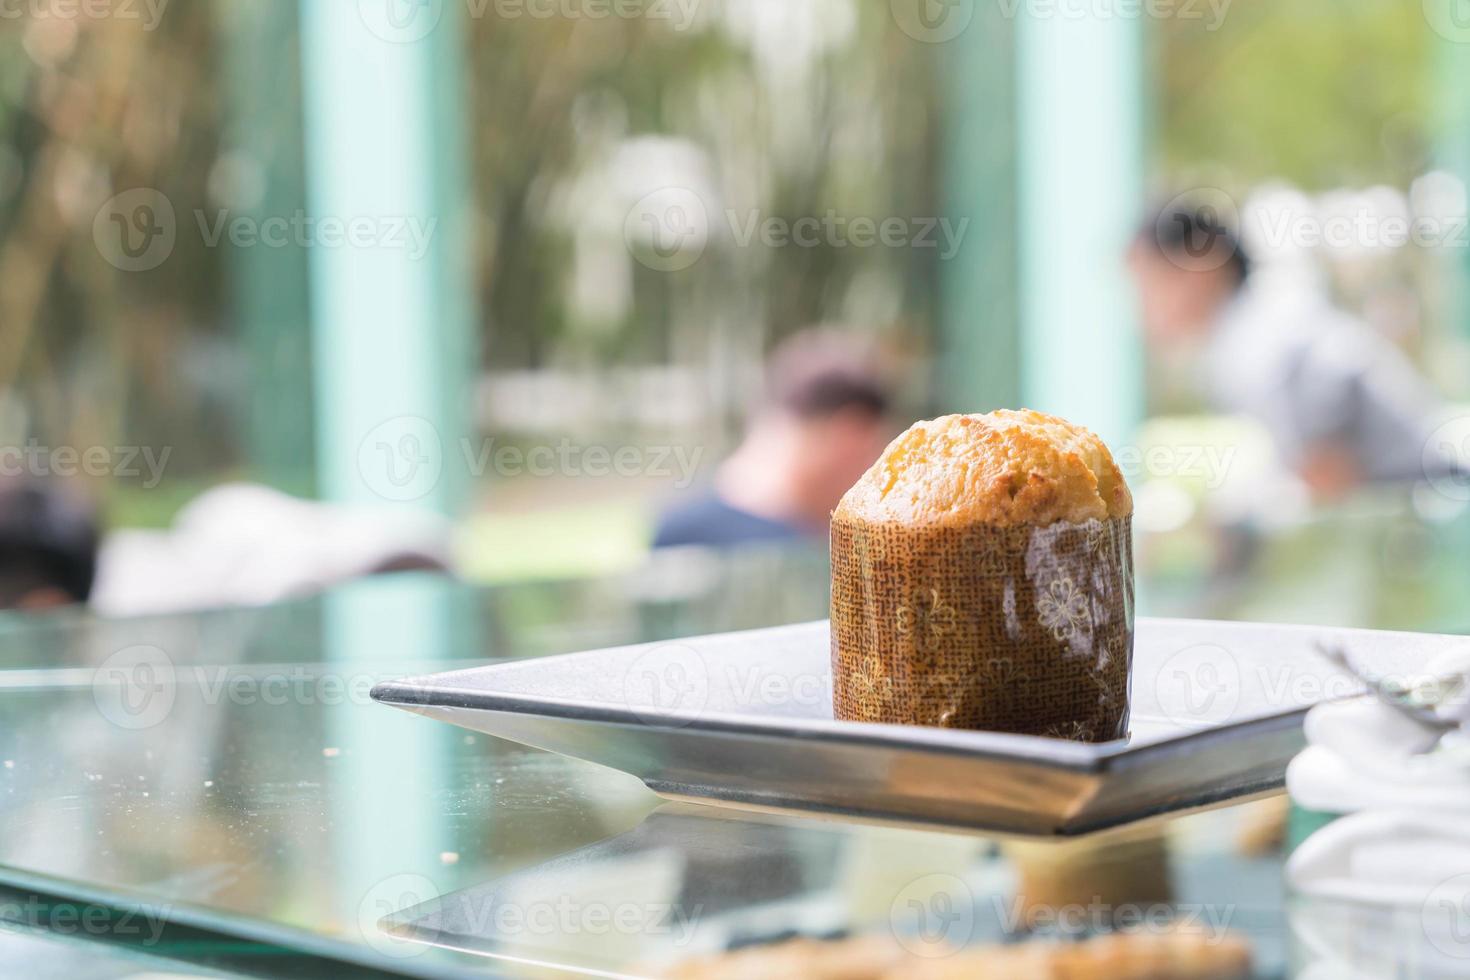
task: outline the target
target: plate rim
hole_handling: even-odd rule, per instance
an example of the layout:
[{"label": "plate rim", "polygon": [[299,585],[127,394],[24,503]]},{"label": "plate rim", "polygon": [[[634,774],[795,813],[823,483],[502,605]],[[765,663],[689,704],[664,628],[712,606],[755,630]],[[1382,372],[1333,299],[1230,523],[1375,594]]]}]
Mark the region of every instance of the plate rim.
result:
[{"label": "plate rim", "polygon": [[[722,734],[773,738],[786,741],[816,740],[830,744],[892,749],[1029,763],[1088,775],[1100,775],[1148,764],[1153,758],[1192,750],[1246,730],[1282,731],[1299,726],[1309,707],[1297,706],[1247,719],[1203,727],[1137,746],[1125,738],[1104,743],[1084,743],[1013,733],[862,722],[691,711],[640,712],[630,707],[596,702],[478,690],[426,682],[464,673],[490,673],[535,662],[575,658],[708,638],[757,637],[767,633],[825,628],[827,620],[812,621],[667,640],[658,640],[562,654],[497,661],[459,670],[379,682],[370,691],[371,700],[402,709],[435,708],[483,711],[676,733]],[[1421,636],[1465,640],[1465,636],[1303,624],[1279,624],[1193,618],[1138,617],[1137,626],[1152,624],[1230,630],[1266,629],[1301,634]]]}]

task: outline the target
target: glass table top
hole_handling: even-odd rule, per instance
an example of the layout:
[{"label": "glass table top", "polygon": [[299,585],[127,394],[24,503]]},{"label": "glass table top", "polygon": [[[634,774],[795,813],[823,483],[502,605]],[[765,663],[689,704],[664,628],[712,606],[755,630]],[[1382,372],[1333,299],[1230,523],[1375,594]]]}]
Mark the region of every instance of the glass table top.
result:
[{"label": "glass table top", "polygon": [[[905,910],[964,906],[962,944],[1012,939],[1031,914],[1016,899],[1069,908],[1078,881],[1118,891],[1083,902],[1162,904],[1226,925],[1252,942],[1259,976],[1283,975],[1287,956],[1279,853],[1247,843],[1279,824],[1278,801],[1245,805],[1066,844],[1024,843],[833,821],[765,818],[664,802],[627,775],[457,729],[371,703],[367,691],[378,680],[499,660],[820,618],[826,609],[827,561],[819,552],[755,551],[725,558],[673,554],[633,576],[479,589],[430,576],[400,574],[356,583],[316,598],[258,609],[109,621],[72,614],[0,620],[0,966],[59,955],[88,957],[96,976],[342,975],[485,976],[541,975],[542,964],[601,976],[655,969],[681,958],[792,934],[831,936],[878,931],[898,935]],[[1336,554],[1344,536],[1315,525],[1258,544],[1229,592],[1218,572],[1195,576],[1165,541],[1141,541],[1141,613],[1222,615],[1292,590],[1326,604],[1338,581],[1311,592],[1324,553]],[[1302,598],[1319,621],[1345,625],[1447,628],[1454,618],[1457,535],[1437,532],[1422,548],[1359,574],[1444,583],[1444,603],[1418,590],[1411,622],[1387,621],[1354,597],[1328,615]]]}]

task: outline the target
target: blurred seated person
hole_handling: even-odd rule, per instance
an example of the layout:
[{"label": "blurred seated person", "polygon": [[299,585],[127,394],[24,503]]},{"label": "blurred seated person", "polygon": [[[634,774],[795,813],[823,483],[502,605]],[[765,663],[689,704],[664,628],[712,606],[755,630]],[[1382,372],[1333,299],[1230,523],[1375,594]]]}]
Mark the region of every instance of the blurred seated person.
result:
[{"label": "blurred seated person", "polygon": [[1253,267],[1235,233],[1202,209],[1168,209],[1138,233],[1128,253],[1129,268],[1137,290],[1144,333],[1150,346],[1164,351],[1193,343],[1204,345],[1203,391],[1215,410],[1256,418],[1271,434],[1281,456],[1318,499],[1334,499],[1363,482],[1413,480],[1425,477],[1423,451],[1438,402],[1428,382],[1419,376],[1401,351],[1366,323],[1335,307],[1315,280],[1299,274],[1270,275]]},{"label": "blurred seated person", "polygon": [[843,494],[877,458],[893,433],[887,417],[891,394],[870,353],[856,340],[831,331],[808,331],[795,335],[777,348],[768,365],[767,400],[756,412],[743,442],[719,468],[712,484],[673,504],[658,517],[653,544],[655,548],[689,545],[729,547],[751,542],[820,539],[827,534],[830,515]]},{"label": "blurred seated person", "polygon": [[97,566],[98,531],[92,510],[55,483],[29,479],[16,479],[0,482],[0,608],[16,610],[40,610],[87,602],[91,594]]}]

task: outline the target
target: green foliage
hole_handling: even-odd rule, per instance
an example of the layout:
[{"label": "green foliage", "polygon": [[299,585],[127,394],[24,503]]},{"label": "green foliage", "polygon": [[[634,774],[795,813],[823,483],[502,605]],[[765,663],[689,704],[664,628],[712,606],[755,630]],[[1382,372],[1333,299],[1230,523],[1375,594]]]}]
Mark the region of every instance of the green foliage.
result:
[{"label": "green foliage", "polygon": [[1203,167],[1227,175],[1240,187],[1279,177],[1311,190],[1386,182],[1402,188],[1429,165],[1434,38],[1418,3],[1399,0],[1234,0],[1216,31],[1208,30],[1206,20],[1161,20],[1155,38],[1157,126],[1163,167],[1167,173],[1197,172]]}]

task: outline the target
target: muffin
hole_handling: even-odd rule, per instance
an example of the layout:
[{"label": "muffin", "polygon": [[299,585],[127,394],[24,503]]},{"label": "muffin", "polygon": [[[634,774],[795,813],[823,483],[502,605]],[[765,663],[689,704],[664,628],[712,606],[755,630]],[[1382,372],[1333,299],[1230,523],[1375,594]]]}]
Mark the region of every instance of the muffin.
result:
[{"label": "muffin", "polygon": [[984,415],[952,415],[918,423],[897,438],[839,503],[831,524],[832,564],[831,633],[835,716],[839,719],[1012,732],[1093,742],[1125,736],[1133,636],[1132,497],[1107,447],[1090,431],[1040,412],[1004,410]]}]

